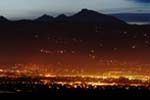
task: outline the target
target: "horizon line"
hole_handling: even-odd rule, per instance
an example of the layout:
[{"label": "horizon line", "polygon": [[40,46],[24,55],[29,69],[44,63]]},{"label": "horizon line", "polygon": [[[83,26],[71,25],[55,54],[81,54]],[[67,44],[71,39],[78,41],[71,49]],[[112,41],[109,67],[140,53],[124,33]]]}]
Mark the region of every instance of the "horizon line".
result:
[{"label": "horizon line", "polygon": [[1,16],[2,16],[9,20],[15,20],[13,21],[18,20],[27,20],[25,19],[29,20],[33,20],[41,16],[46,14],[47,15],[54,17],[56,17],[60,15],[65,14],[67,16],[71,16],[79,12],[84,9],[93,10],[91,11],[96,11],[96,12],[108,15],[114,14],[127,13],[139,13],[141,14],[146,13],[150,13],[150,9],[141,10],[138,8],[133,7],[133,9],[131,6],[130,8],[126,8],[118,9],[120,8],[110,9],[104,9],[98,10],[86,8],[83,8],[77,11],[67,12],[61,12],[63,13],[59,12],[38,12],[34,14],[28,13],[23,16],[21,15],[23,14],[19,15],[15,15],[15,13],[13,17],[13,15],[11,16],[8,15],[10,14],[6,14],[0,15]]}]

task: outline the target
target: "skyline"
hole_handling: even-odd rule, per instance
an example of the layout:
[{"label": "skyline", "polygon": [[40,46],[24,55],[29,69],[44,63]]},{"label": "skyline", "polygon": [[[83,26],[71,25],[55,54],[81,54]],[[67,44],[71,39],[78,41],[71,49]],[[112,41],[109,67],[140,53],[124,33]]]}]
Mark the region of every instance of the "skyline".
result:
[{"label": "skyline", "polygon": [[84,0],[80,1],[78,0],[74,1],[70,0],[71,1],[65,0],[54,0],[56,1],[48,0],[44,0],[44,2],[39,0],[30,0],[30,2],[27,0],[8,0],[0,0],[0,15],[3,16],[7,17],[9,19],[19,19],[28,18],[32,19],[42,15],[45,14],[56,16],[63,13],[69,15],[73,14],[79,11],[84,8],[85,8],[98,11],[104,13],[111,13],[130,12],[138,12],[142,13],[147,12],[149,13],[150,12],[150,8],[148,5],[150,2],[149,0],[115,0],[115,3],[114,0],[92,0],[94,1],[88,0]]}]

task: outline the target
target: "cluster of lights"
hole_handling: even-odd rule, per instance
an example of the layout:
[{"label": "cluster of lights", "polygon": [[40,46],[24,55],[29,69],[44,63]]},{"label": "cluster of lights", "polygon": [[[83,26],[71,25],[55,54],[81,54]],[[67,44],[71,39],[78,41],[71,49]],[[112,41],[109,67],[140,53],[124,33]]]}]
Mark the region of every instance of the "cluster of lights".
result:
[{"label": "cluster of lights", "polygon": [[[147,86],[150,82],[149,70],[148,72],[141,71],[143,70],[149,66],[150,66],[149,64],[143,64],[140,65],[136,63],[130,63],[130,64],[125,62],[123,63],[118,63],[117,61],[113,60],[102,60],[100,61],[99,62],[99,67],[100,65],[109,66],[125,66],[123,67],[117,68],[119,67],[113,67],[106,71],[100,74],[100,73],[93,74],[89,74],[84,71],[80,71],[80,72],[75,69],[67,69],[65,68],[61,70],[57,70],[53,68],[54,66],[50,64],[49,65],[45,65],[27,64],[28,65],[20,64],[16,64],[11,66],[5,65],[1,65],[0,70],[0,77],[8,77],[13,78],[28,77],[37,78],[37,77],[41,79],[41,83],[44,84],[52,84],[53,82],[57,84],[73,86],[78,87],[78,86],[83,87],[84,87],[83,83],[84,84],[88,86],[101,86],[110,85],[108,86],[115,85],[124,85],[137,86],[141,86],[145,85]],[[127,66],[133,66],[135,67],[128,68],[124,68]],[[96,51],[92,50],[89,52],[92,54]],[[144,74],[141,73],[145,72],[144,73]],[[60,73],[63,72],[65,73]],[[141,67],[142,65],[142,69]]]}]

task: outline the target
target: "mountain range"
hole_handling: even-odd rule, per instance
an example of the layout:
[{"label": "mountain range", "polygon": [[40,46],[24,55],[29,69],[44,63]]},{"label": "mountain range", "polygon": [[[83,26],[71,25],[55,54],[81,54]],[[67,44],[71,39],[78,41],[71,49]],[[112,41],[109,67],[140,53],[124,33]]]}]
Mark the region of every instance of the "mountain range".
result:
[{"label": "mountain range", "polygon": [[[62,63],[73,63],[75,67],[77,62],[82,64],[87,63],[86,67],[91,60],[93,64],[98,64],[94,62],[102,58],[122,60],[128,60],[126,61],[132,60],[141,61],[146,62],[144,61],[150,62],[149,60],[150,52],[149,54],[150,48],[150,37],[149,39],[150,25],[130,25],[123,21],[117,18],[112,16],[99,13],[98,12],[86,9],[84,9],[79,12],[71,16],[67,16],[62,14],[56,17],[51,16],[46,14],[33,20],[27,20],[11,21],[4,17],[0,16],[0,63],[8,64],[8,62],[13,63],[26,63],[30,62],[41,63],[48,63],[57,64],[59,60]],[[90,67],[90,62],[89,65]]]},{"label": "mountain range", "polygon": [[[81,11],[71,16],[67,16],[64,14],[58,15],[60,16],[55,17],[48,15],[45,14],[33,20],[29,20],[27,21],[40,22],[44,23],[47,22],[60,22],[75,23],[89,23],[94,24],[109,25],[117,25],[117,26],[121,24],[122,25],[123,25],[127,24],[123,21],[119,19],[112,16],[99,13],[95,11],[86,9],[82,9]],[[0,18],[0,22],[4,22],[7,21],[11,22],[13,21],[9,20],[6,18],[2,16]],[[26,20],[21,20],[24,21]],[[15,22],[14,20],[13,22]]]},{"label": "mountain range", "polygon": [[[54,17],[50,15],[45,14],[37,18],[32,20],[19,20],[19,22],[22,21],[21,22],[25,21],[40,22],[44,22],[42,23],[49,22],[61,22],[78,23],[92,23],[105,25],[109,25],[114,24],[112,25],[120,24],[133,23],[137,24],[139,23],[148,24],[146,23],[150,24],[150,13],[124,13],[108,14],[104,14],[91,10],[86,9],[82,9],[82,10],[75,14],[71,16],[68,16],[64,14],[61,14],[56,17]],[[2,16],[0,16],[0,22],[12,22],[12,21]],[[15,22],[14,20],[13,22]]]}]

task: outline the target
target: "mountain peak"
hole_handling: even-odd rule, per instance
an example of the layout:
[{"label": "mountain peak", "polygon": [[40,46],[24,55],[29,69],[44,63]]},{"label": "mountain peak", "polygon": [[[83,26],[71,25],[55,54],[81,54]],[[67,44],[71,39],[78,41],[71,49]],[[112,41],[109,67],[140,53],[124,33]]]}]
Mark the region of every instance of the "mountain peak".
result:
[{"label": "mountain peak", "polygon": [[85,15],[89,15],[88,16],[92,15],[96,15],[101,14],[93,10],[86,9],[82,9],[81,11],[74,15],[83,15],[81,16]]},{"label": "mountain peak", "polygon": [[86,12],[90,10],[86,8],[85,8],[84,8],[80,11],[82,12]]},{"label": "mountain peak", "polygon": [[55,18],[58,19],[63,19],[68,17],[64,14],[60,14],[62,15],[59,15]]},{"label": "mountain peak", "polygon": [[8,21],[8,19],[2,16],[0,16],[0,21]]},{"label": "mountain peak", "polygon": [[50,15],[44,14],[40,17],[52,17]]},{"label": "mountain peak", "polygon": [[84,23],[82,24],[87,23],[95,24],[108,25],[117,25],[117,26],[121,24],[122,26],[122,24],[126,24],[125,22],[114,17],[109,15],[102,14],[98,12],[92,10],[86,9],[82,9],[82,10],[75,14],[71,16],[67,16],[64,14],[62,14],[56,17],[55,18],[46,14],[43,15],[35,20],[35,21],[46,22],[56,22],[54,21],[60,22],[58,21],[63,22],[67,22]]},{"label": "mountain peak", "polygon": [[47,22],[48,21],[52,21],[54,18],[52,16],[45,14],[43,15],[42,16],[37,18],[36,21]]},{"label": "mountain peak", "polygon": [[69,20],[69,16],[68,18],[65,14],[60,14],[62,15],[58,15],[55,19],[58,21],[68,21]]},{"label": "mountain peak", "polygon": [[127,24],[125,22],[114,17],[109,15],[102,14],[98,12],[91,10],[86,9],[82,9],[81,11],[76,14],[72,16],[71,17],[70,19],[75,22],[84,23],[91,23],[105,25],[117,25],[117,26],[121,24],[122,25],[123,24]]}]

